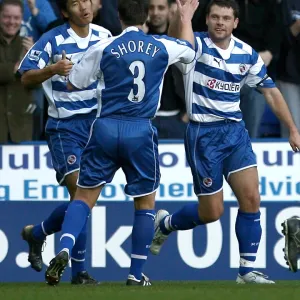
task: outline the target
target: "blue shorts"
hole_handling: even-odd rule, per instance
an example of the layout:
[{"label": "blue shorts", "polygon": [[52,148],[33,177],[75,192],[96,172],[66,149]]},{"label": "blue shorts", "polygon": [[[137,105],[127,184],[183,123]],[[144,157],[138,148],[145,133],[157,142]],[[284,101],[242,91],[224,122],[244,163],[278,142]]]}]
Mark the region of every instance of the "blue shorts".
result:
[{"label": "blue shorts", "polygon": [[229,121],[222,121],[206,124],[204,123],[190,122],[187,129],[185,139],[185,147],[188,161],[192,171],[194,187],[194,191],[197,196],[204,195],[212,195],[222,190],[223,184],[223,174],[227,181],[231,173],[252,167],[257,165],[256,157],[252,149],[251,142],[243,121],[239,122]]},{"label": "blue shorts", "polygon": [[59,184],[64,185],[64,181],[66,176],[74,172],[79,170],[81,157],[82,152],[88,141],[91,126],[95,118],[95,114],[91,114],[87,115],[79,115],[69,119],[57,119],[49,117],[45,129],[46,137],[48,145],[52,158],[53,166],[56,172],[56,177]]},{"label": "blue shorts", "polygon": [[92,126],[90,139],[82,155],[79,175],[78,186],[82,188],[90,188],[97,187],[103,184],[111,182],[116,171],[121,167],[125,174],[127,183],[125,187],[125,193],[130,196],[135,197],[147,195],[152,193],[158,188],[160,181],[160,174],[158,152],[157,132],[150,120],[146,119],[133,118],[118,116],[110,116],[112,117],[98,118]]}]

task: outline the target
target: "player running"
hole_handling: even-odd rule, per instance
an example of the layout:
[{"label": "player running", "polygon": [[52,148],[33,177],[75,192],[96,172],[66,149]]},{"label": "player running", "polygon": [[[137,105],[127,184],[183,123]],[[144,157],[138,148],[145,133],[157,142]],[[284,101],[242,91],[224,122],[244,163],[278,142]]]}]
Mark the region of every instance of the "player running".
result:
[{"label": "player running", "polygon": [[[70,200],[73,201],[76,192],[79,166],[82,152],[87,143],[91,125],[96,116],[97,106],[96,89],[98,81],[92,82],[83,91],[68,91],[66,79],[74,65],[81,60],[87,49],[103,39],[111,36],[110,32],[99,26],[91,24],[93,17],[91,0],[58,0],[57,2],[63,15],[67,22],[43,35],[28,53],[22,62],[19,71],[22,75],[22,81],[25,86],[31,87],[42,83],[49,105],[48,112],[49,117],[45,129],[48,146],[50,150],[53,164],[59,184],[66,185],[70,195]],[[29,244],[29,261],[33,269],[41,272],[43,264],[41,252],[46,236],[61,230],[62,223],[69,203],[67,202],[57,207],[45,221],[35,226],[31,225],[25,226],[22,232],[23,239]],[[85,262],[87,228],[84,226],[71,253],[72,269],[72,284],[93,284],[98,283],[86,273]]]},{"label": "player running", "polygon": [[198,203],[186,205],[180,210],[171,215],[163,209],[157,212],[155,224],[155,236],[151,246],[151,251],[154,255],[159,253],[163,244],[171,232],[179,230],[186,230],[218,220],[223,212],[223,176],[227,180],[239,203],[239,208],[235,226],[240,252],[240,265],[236,283],[275,283],[261,273],[254,271],[254,266],[262,232],[260,221],[260,198],[258,186],[258,177],[256,157],[253,151],[248,133],[242,120],[242,114],[239,107],[241,87],[246,84],[252,87],[257,87],[264,95],[268,103],[278,118],[286,124],[290,131],[290,145],[294,151],[300,150],[300,137],[284,99],[272,80],[267,74],[265,65],[259,55],[247,44],[233,36],[232,31],[238,26],[238,4],[233,0],[211,0],[208,6],[206,21],[208,28],[208,32],[201,32],[189,33],[179,30],[186,16],[179,0],[177,2],[179,8],[177,16],[170,28],[170,34],[185,39],[191,42],[195,41],[196,61],[189,65],[181,64],[181,68],[185,74],[192,69],[184,78],[186,94],[187,109],[190,120],[185,139],[185,149],[193,177],[194,191],[198,198]]},{"label": "player running", "polygon": [[[154,234],[155,196],[160,180],[158,153],[157,131],[152,125],[151,120],[155,115],[158,109],[163,85],[163,77],[169,65],[179,62],[190,63],[195,59],[195,53],[191,45],[184,41],[166,37],[158,37],[146,35],[141,29],[147,18],[148,12],[148,5],[146,0],[119,0],[118,9],[122,25],[124,30],[120,36],[108,39],[97,44],[89,49],[80,63],[72,71],[69,78],[70,84],[77,89],[83,89],[99,78],[98,93],[98,109],[97,118],[93,124],[89,141],[82,155],[78,185],[74,201],[70,203],[63,224],[58,255],[51,261],[45,275],[48,283],[54,285],[58,284],[70,258],[70,254],[81,230],[85,225],[92,209],[104,185],[111,182],[116,171],[121,167],[125,174],[127,183],[125,187],[125,193],[134,199],[135,211],[132,238],[131,265],[126,285],[151,286],[150,280],[142,273]],[[192,15],[198,5],[198,0],[188,0],[185,6]],[[191,30],[191,21],[183,25]]]}]

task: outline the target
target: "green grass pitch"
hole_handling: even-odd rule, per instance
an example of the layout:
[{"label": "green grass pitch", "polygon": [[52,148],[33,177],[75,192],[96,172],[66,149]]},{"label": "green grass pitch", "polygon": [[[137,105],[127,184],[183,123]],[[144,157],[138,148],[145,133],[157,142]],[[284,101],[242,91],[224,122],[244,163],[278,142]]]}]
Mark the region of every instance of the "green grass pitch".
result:
[{"label": "green grass pitch", "polygon": [[152,287],[127,287],[122,283],[103,283],[98,286],[72,286],[67,283],[63,283],[58,286],[53,287],[40,283],[0,283],[0,300],[91,300],[95,299],[100,300],[184,300],[275,300],[287,300],[300,299],[300,281],[279,281],[274,285],[257,285],[253,284],[239,285],[232,281],[210,281],[188,282],[154,282]]}]

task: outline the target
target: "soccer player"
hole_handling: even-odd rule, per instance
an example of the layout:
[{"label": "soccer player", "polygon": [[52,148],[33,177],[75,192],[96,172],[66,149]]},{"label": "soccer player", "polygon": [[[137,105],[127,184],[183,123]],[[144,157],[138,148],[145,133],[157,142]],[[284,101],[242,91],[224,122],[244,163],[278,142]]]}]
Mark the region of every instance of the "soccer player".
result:
[{"label": "soccer player", "polygon": [[[125,193],[134,198],[135,211],[132,238],[131,265],[126,285],[148,286],[152,284],[142,272],[154,234],[155,196],[160,180],[157,138],[157,131],[152,125],[151,121],[159,107],[164,75],[168,66],[177,62],[189,63],[194,60],[195,52],[187,42],[163,36],[148,36],[141,29],[147,18],[148,12],[148,5],[146,0],[119,0],[118,9],[123,28],[121,35],[100,42],[89,49],[82,60],[72,71],[69,77],[70,88],[83,89],[99,78],[98,93],[98,109],[97,118],[92,127],[89,141],[82,155],[78,185],[74,201],[70,203],[63,223],[59,251],[56,257],[52,259],[45,275],[46,281],[50,284],[54,285],[58,284],[70,258],[70,254],[81,230],[85,225],[92,209],[104,185],[111,182],[116,171],[121,167],[125,174],[127,183],[125,187]],[[188,14],[192,15],[198,5],[198,0],[189,0],[184,6]],[[191,21],[183,26],[191,28]]]},{"label": "soccer player", "polygon": [[300,252],[300,218],[299,216],[295,216],[286,220],[282,223],[283,231],[282,231],[285,236],[285,240],[284,257],[288,265],[290,270],[293,272],[297,272],[298,270],[298,260]]},{"label": "soccer player", "polygon": [[[99,26],[91,24],[93,17],[91,0],[59,0],[58,3],[62,13],[67,22],[43,35],[28,53],[22,62],[19,71],[22,75],[22,81],[25,86],[30,87],[42,83],[49,105],[48,114],[49,116],[45,131],[54,166],[59,184],[66,185],[70,195],[70,199],[73,200],[76,192],[79,167],[82,151],[87,143],[91,125],[96,116],[97,106],[96,90],[97,82],[92,82],[84,90],[71,92],[67,90],[67,83],[66,79],[74,65],[81,60],[87,49],[103,38],[111,36],[110,32]],[[23,239],[29,244],[29,261],[33,269],[41,272],[43,264],[41,252],[46,236],[61,230],[61,226],[69,203],[64,203],[55,209],[49,217],[42,224],[25,226],[22,232]],[[86,226],[81,232],[72,253],[72,284],[93,284],[97,282],[86,272],[85,265],[86,241],[87,237]]]},{"label": "soccer player", "polygon": [[233,0],[211,0],[208,6],[206,21],[208,28],[208,32],[189,34],[181,30],[184,13],[180,7],[182,1],[178,0],[179,12],[170,29],[169,33],[178,37],[186,39],[191,42],[195,41],[196,59],[191,65],[180,65],[185,74],[192,69],[184,78],[186,94],[187,108],[190,120],[185,139],[185,149],[193,177],[194,191],[198,198],[198,203],[185,205],[183,208],[171,215],[165,209],[157,212],[155,226],[155,235],[151,248],[152,254],[158,254],[164,242],[171,232],[178,230],[186,230],[218,220],[223,212],[223,175],[228,182],[239,202],[239,209],[236,221],[236,235],[239,243],[240,259],[240,264],[237,283],[274,283],[264,275],[257,272],[253,269],[261,237],[260,212],[260,198],[256,157],[252,149],[250,138],[244,124],[239,106],[240,98],[240,89],[245,84],[258,88],[264,95],[269,105],[280,120],[284,121],[290,131],[290,145],[294,151],[300,150],[300,137],[287,106],[281,94],[273,82],[266,73],[266,68],[260,56],[248,45],[232,35],[232,30],[238,26],[238,4]]}]

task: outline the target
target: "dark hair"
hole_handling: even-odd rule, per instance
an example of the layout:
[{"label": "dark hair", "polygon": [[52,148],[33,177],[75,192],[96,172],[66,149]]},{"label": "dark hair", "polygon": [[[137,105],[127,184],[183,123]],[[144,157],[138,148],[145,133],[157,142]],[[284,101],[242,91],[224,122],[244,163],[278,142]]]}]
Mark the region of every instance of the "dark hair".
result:
[{"label": "dark hair", "polygon": [[206,9],[206,15],[209,15],[211,10],[211,7],[214,5],[221,7],[231,8],[233,9],[234,17],[235,19],[239,17],[239,7],[238,3],[234,0],[211,0],[208,5]]},{"label": "dark hair", "polygon": [[22,14],[24,11],[23,2],[22,4],[21,0],[4,0],[0,2],[0,11],[1,13],[5,5],[10,5],[19,6],[21,8]]},{"label": "dark hair", "polygon": [[148,9],[149,7],[148,0],[119,0],[118,6],[118,10],[120,17],[120,18],[124,24],[128,26],[137,25],[142,25],[146,22],[148,15]]},{"label": "dark hair", "polygon": [[62,11],[67,11],[67,6],[68,0],[56,0],[56,3],[59,10],[61,11],[64,10]]}]

